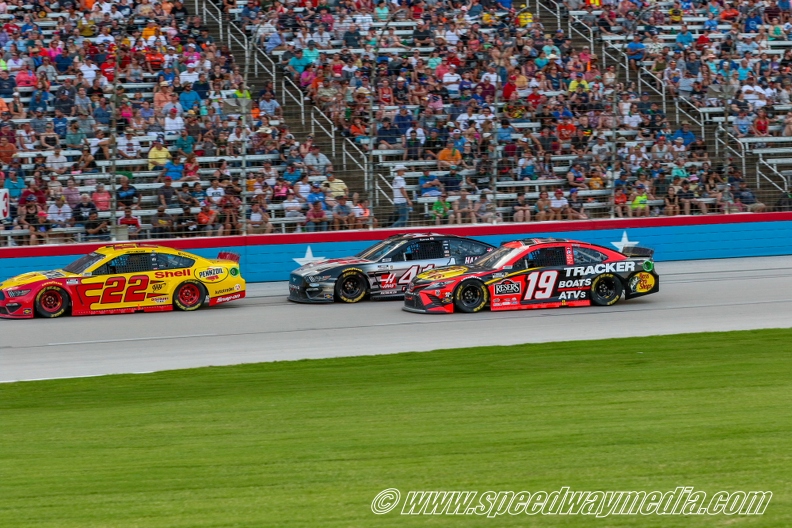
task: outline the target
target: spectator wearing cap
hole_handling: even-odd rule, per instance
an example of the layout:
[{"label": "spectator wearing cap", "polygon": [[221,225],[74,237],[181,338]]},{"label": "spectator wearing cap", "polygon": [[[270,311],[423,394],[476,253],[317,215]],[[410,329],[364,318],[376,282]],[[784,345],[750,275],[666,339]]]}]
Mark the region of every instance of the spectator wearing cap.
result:
[{"label": "spectator wearing cap", "polygon": [[350,229],[354,228],[356,223],[355,216],[350,205],[347,202],[347,195],[341,195],[336,197],[336,205],[332,208],[334,230]]},{"label": "spectator wearing cap", "polygon": [[408,130],[411,126],[414,118],[406,106],[401,106],[397,114],[393,119],[393,123],[398,130],[402,136],[406,136]]},{"label": "spectator wearing cap", "polygon": [[690,125],[687,121],[683,121],[681,126],[671,137],[672,141],[678,138],[682,138],[685,146],[687,146],[694,142],[696,138],[695,134],[690,130]]},{"label": "spectator wearing cap", "polygon": [[179,79],[184,86],[187,83],[192,83],[197,81],[199,77],[199,73],[196,69],[197,65],[195,62],[188,62],[186,65],[186,70],[179,74]]},{"label": "spectator wearing cap", "polygon": [[324,154],[320,152],[320,147],[317,145],[312,145],[309,153],[304,157],[304,164],[309,174],[313,176],[324,176],[327,172],[328,168],[332,168],[331,161]]},{"label": "spectator wearing cap", "polygon": [[326,211],[325,211],[323,202],[316,201],[311,204],[305,218],[305,227],[308,232],[321,231],[327,231],[328,227],[328,219]]},{"label": "spectator wearing cap", "polygon": [[162,138],[159,137],[153,141],[153,145],[150,150],[148,155],[149,167],[149,171],[159,170],[161,171],[164,167],[167,161],[171,159],[171,155],[167,148],[164,147]]},{"label": "spectator wearing cap", "polygon": [[322,190],[321,185],[317,182],[313,182],[310,187],[310,191],[305,197],[310,209],[316,202],[320,202],[323,209],[328,209],[326,201],[326,195]]},{"label": "spectator wearing cap", "polygon": [[393,196],[393,202],[395,207],[396,221],[390,226],[394,228],[401,227],[406,227],[409,220],[409,208],[413,205],[409,197],[406,188],[406,182],[404,178],[406,171],[406,166],[402,165],[395,166],[395,173],[392,184]]},{"label": "spectator wearing cap", "polygon": [[192,110],[200,107],[201,103],[201,97],[193,89],[192,81],[184,84],[184,88],[182,92],[179,96],[179,102],[184,110]]},{"label": "spectator wearing cap", "polygon": [[307,43],[307,48],[303,49],[303,54],[305,59],[311,64],[315,64],[319,58],[320,50],[318,49],[314,40],[309,40]]},{"label": "spectator wearing cap", "polygon": [[547,220],[562,220],[568,217],[569,203],[562,189],[556,189],[553,196],[550,200],[550,208]]},{"label": "spectator wearing cap", "polygon": [[136,160],[140,158],[141,146],[139,141],[134,134],[134,130],[131,128],[126,128],[124,133],[121,137],[117,138],[117,153],[121,158],[131,160]]},{"label": "spectator wearing cap", "polygon": [[179,132],[185,127],[185,123],[179,112],[176,108],[171,108],[167,114],[164,120],[164,128],[165,132],[174,133]]},{"label": "spectator wearing cap", "polygon": [[443,185],[436,174],[432,174],[429,168],[425,168],[419,179],[419,185],[421,196],[435,197],[440,195],[444,192]]}]

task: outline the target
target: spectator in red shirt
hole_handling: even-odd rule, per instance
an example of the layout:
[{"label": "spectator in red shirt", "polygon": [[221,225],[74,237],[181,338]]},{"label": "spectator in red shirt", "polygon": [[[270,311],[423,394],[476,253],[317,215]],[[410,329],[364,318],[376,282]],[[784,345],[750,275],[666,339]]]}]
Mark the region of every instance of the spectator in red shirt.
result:
[{"label": "spectator in red shirt", "polygon": [[561,142],[570,142],[576,131],[576,128],[569,117],[564,117],[561,124],[557,125],[556,134]]},{"label": "spectator in red shirt", "polygon": [[127,226],[129,234],[129,239],[137,239],[139,232],[141,228],[141,224],[139,218],[132,215],[132,210],[129,206],[124,209],[124,216],[118,219],[118,226]]},{"label": "spectator in red shirt", "polygon": [[316,201],[309,210],[306,215],[306,221],[305,223],[307,232],[313,232],[317,230],[317,225],[319,231],[327,231],[328,225],[328,219],[320,201]]}]

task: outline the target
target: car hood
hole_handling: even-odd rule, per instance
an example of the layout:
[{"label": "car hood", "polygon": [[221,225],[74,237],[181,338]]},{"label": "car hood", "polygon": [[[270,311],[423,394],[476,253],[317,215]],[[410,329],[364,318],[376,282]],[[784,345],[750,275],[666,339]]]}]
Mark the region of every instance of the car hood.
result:
[{"label": "car hood", "polygon": [[81,275],[71,273],[61,270],[50,270],[48,271],[39,271],[22,274],[8,279],[0,284],[0,288],[9,288],[27,285],[46,280],[56,279],[70,277],[81,277]]},{"label": "car hood", "polygon": [[463,275],[471,275],[488,273],[492,271],[488,268],[483,268],[472,266],[458,266],[449,266],[432,269],[419,274],[415,278],[416,283],[428,283],[446,279],[457,278]]},{"label": "car hood", "polygon": [[372,261],[356,257],[344,257],[346,258],[330,259],[324,260],[303,265],[292,273],[300,275],[311,275],[331,270],[338,267],[371,264]]}]

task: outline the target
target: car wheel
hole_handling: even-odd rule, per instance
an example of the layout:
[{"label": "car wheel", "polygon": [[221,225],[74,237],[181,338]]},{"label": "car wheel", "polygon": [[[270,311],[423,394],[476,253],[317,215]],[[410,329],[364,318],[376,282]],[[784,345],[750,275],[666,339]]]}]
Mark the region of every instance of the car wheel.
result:
[{"label": "car wheel", "polygon": [[196,281],[185,281],[178,286],[174,292],[173,301],[175,307],[182,311],[193,311],[198,309],[203,305],[206,295],[206,291],[203,285]]},{"label": "car wheel", "polygon": [[68,293],[62,288],[58,286],[48,286],[43,288],[36,296],[35,305],[36,313],[43,317],[50,318],[55,318],[60,316],[67,312],[71,303]]},{"label": "car wheel", "polygon": [[623,287],[621,281],[617,276],[610,274],[604,274],[596,277],[592,282],[590,295],[592,303],[599,306],[609,306],[615,304],[620,298],[623,291]]},{"label": "car wheel", "polygon": [[359,270],[345,270],[339,277],[336,282],[335,291],[337,299],[343,302],[350,303],[355,303],[360,301],[364,298],[368,291],[368,285],[365,277]]},{"label": "car wheel", "polygon": [[458,286],[455,292],[454,299],[455,307],[460,311],[467,313],[474,313],[480,311],[485,308],[489,300],[489,293],[487,288],[481,281],[475,280],[473,281],[467,281]]}]

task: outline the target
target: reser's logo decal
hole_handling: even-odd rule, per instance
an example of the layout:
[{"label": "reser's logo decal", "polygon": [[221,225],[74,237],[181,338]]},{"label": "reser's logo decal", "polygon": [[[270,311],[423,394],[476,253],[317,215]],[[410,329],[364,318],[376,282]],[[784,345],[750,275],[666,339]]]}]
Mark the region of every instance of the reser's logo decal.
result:
[{"label": "reser's logo decal", "polygon": [[516,295],[521,293],[521,284],[511,280],[505,280],[501,282],[494,285],[494,295]]}]

